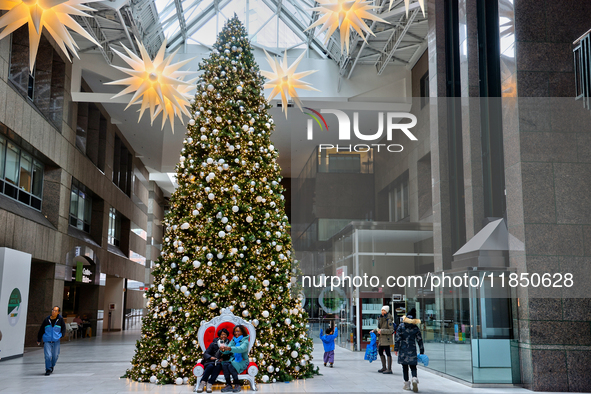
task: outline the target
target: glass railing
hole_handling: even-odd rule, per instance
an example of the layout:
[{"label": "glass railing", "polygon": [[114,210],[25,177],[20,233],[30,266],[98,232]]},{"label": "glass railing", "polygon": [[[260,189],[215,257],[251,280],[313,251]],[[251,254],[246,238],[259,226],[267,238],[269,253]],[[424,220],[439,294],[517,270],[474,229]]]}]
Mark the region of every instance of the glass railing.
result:
[{"label": "glass railing", "polygon": [[575,83],[577,100],[582,100],[584,107],[591,110],[591,30],[590,30],[575,41],[573,50],[574,54]]}]

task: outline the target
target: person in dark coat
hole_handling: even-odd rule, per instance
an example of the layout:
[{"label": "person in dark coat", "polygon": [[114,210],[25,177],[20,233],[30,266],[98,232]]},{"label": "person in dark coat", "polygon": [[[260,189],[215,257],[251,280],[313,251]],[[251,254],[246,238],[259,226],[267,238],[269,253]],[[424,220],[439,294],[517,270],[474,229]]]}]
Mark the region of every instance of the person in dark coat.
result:
[{"label": "person in dark coat", "polygon": [[[222,363],[223,357],[220,350],[220,345],[226,344],[229,336],[228,330],[224,328],[217,331],[217,336],[208,347],[205,352],[201,363],[204,367],[204,373],[197,390],[198,394],[204,391],[205,386],[208,393],[212,393],[212,386],[215,382],[222,368]],[[229,360],[230,355],[223,355]]]},{"label": "person in dark coat", "polygon": [[[392,374],[391,366],[392,364],[392,359],[390,350],[390,346],[393,342],[393,338],[392,338],[396,328],[392,314],[389,313],[389,306],[386,305],[381,308],[381,314],[378,318],[378,332],[379,336],[378,343],[378,350],[382,364],[382,368],[378,372],[386,374]],[[386,364],[386,356],[387,358],[387,367]],[[385,351],[386,355],[383,355]]]},{"label": "person in dark coat", "polygon": [[411,390],[411,382],[409,382],[409,376],[408,371],[410,367],[412,377],[412,389],[415,393],[418,392],[417,363],[418,362],[416,344],[418,344],[420,350],[420,354],[424,354],[424,350],[422,336],[419,327],[421,320],[416,318],[416,311],[414,307],[407,315],[403,317],[403,321],[397,328],[395,338],[395,353],[398,357],[398,363],[402,365],[404,381],[403,390]]}]

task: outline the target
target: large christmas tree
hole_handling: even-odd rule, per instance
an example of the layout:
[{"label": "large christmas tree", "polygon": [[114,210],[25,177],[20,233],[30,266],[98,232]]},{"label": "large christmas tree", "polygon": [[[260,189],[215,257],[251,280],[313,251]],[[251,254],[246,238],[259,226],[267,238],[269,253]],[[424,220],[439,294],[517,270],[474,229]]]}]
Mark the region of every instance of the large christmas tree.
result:
[{"label": "large christmas tree", "polygon": [[171,199],[171,209],[164,222],[166,230],[162,254],[153,271],[154,283],[146,293],[148,314],[143,320],[141,339],[137,343],[136,353],[126,376],[134,380],[164,383],[195,382],[191,370],[203,354],[198,345],[197,332],[201,324],[220,314],[221,308],[229,308],[233,313],[250,321],[256,328],[256,344],[249,354],[259,366],[258,381],[282,381],[311,376],[314,372],[311,360],[312,343],[305,328],[307,317],[298,298],[294,293],[295,269],[292,263],[290,228],[284,209],[278,154],[269,139],[274,127],[263,92],[264,79],[260,74],[245,29],[235,15],[223,28],[209,57],[200,63],[202,74],[198,83],[187,134],[176,171],[178,187]]}]

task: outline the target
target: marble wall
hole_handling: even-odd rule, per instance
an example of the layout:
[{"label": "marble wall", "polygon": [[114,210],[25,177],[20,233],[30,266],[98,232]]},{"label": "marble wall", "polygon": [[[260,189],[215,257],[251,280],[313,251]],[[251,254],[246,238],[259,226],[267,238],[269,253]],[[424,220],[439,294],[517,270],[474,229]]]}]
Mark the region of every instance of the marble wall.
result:
[{"label": "marble wall", "polygon": [[[131,244],[139,254],[147,254],[149,247],[145,241],[134,234],[129,235],[130,221],[148,231],[148,206],[150,202],[148,188],[157,189],[156,185],[149,185],[147,171],[139,159],[134,160],[138,175],[134,176],[131,197],[122,192],[112,181],[114,139],[117,134],[124,142],[124,138],[116,127],[110,123],[108,114],[100,105],[96,106],[106,121],[101,126],[106,129],[103,157],[104,168],[99,170],[94,163],[101,162],[95,155],[90,158],[76,147],[76,134],[77,104],[71,101],[70,92],[71,63],[65,58],[50,36],[46,36],[49,49],[56,48],[53,57],[59,56],[65,67],[61,81],[51,81],[55,86],[63,86],[62,94],[57,95],[54,91],[41,92],[42,103],[48,103],[54,108],[58,107],[52,101],[63,100],[63,109],[57,114],[44,114],[8,82],[11,50],[9,37],[0,41],[0,122],[8,127],[15,137],[31,148],[45,164],[43,203],[40,213],[0,195],[0,245],[32,254],[34,269],[40,276],[32,281],[30,302],[39,302],[30,310],[26,341],[28,345],[36,342],[36,328],[40,322],[39,317],[48,313],[53,304],[62,306],[66,254],[78,246],[89,247],[101,264],[101,272],[111,275],[143,282],[149,281],[149,269],[130,260],[120,253],[111,253],[107,244],[108,210],[112,206],[127,219],[126,249]],[[77,232],[70,231],[69,220],[70,190],[73,177],[90,189],[97,198],[91,237],[79,236]],[[161,244],[161,229],[155,232]],[[49,79],[44,73],[40,78]],[[153,251],[156,259],[159,252]],[[158,221],[163,216],[159,212]]]},{"label": "marble wall", "polygon": [[[517,100],[507,98],[504,110],[507,186],[508,213],[511,234],[525,244],[525,252],[512,252],[511,263],[520,272],[574,273],[580,285],[589,278],[591,263],[584,257],[586,253],[585,231],[591,223],[590,195],[591,191],[591,165],[586,154],[591,148],[591,117],[574,98],[573,42],[591,27],[591,3],[568,0],[550,1],[515,0],[512,14],[510,4],[504,4],[507,15],[514,25],[514,70],[511,84],[515,86]],[[579,362],[588,365],[591,358],[591,317],[588,312],[590,303],[588,298],[574,298],[562,292],[549,292],[543,293],[520,290],[520,297],[529,299],[520,308],[519,315],[522,374],[527,387],[537,391],[591,391],[591,378],[580,366]],[[547,327],[552,327],[559,335],[550,334]]]},{"label": "marble wall", "polygon": [[[591,199],[591,136],[591,114],[574,100],[573,42],[591,27],[591,3],[572,0],[499,0],[501,88],[507,216],[511,238],[510,265],[519,272],[560,273],[573,272],[580,284],[591,280]],[[583,366],[591,363],[591,300],[558,291],[542,293],[519,288],[514,326],[518,328],[522,384],[535,391],[591,391],[591,377]],[[438,105],[431,105],[431,158],[435,262],[435,270],[443,270],[451,258],[449,169],[446,97],[446,69],[445,0],[431,0],[426,2],[429,15],[428,51],[431,98],[439,97]],[[466,212],[466,235],[468,240],[481,229],[484,216],[483,199],[478,51],[478,35],[475,0],[458,0],[458,9],[461,87],[464,185]]]}]

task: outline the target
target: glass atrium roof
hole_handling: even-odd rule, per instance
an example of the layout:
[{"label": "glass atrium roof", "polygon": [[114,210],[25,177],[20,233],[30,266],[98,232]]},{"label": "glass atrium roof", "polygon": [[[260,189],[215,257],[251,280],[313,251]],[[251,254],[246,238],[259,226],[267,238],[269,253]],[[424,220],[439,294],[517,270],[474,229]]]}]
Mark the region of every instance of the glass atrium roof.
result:
[{"label": "glass atrium roof", "polygon": [[321,26],[307,31],[305,30],[320,17],[319,12],[310,10],[319,5],[315,0],[134,0],[123,4],[107,2],[93,3],[92,18],[85,18],[83,24],[102,45],[97,47],[80,39],[84,46],[80,52],[100,51],[110,64],[113,56],[110,46],[125,45],[133,51],[137,50],[134,37],[140,39],[153,57],[165,39],[169,50],[173,50],[184,44],[198,44],[208,47],[212,45],[225,22],[235,14],[244,22],[253,44],[276,54],[291,49],[302,49],[313,51],[316,56],[336,62],[340,69],[340,75],[349,79],[357,65],[374,65],[377,73],[381,74],[388,65],[412,67],[427,47],[426,37],[428,29],[427,18],[420,11],[418,1],[411,1],[408,17],[404,6],[405,0],[393,0],[390,8],[390,0],[369,0],[377,7],[374,12],[388,23],[365,21],[375,35],[368,36],[366,41],[353,31],[350,37],[350,53],[341,50],[338,30],[326,41],[325,33],[319,33]]},{"label": "glass atrium roof", "polygon": [[[292,3],[287,1],[281,5],[301,24],[296,31],[286,24],[280,16],[281,12],[277,12],[277,3],[262,0],[236,1],[194,0],[154,0],[164,35],[168,38],[170,46],[174,46],[181,42],[191,42],[210,46],[215,42],[216,36],[226,20],[236,14],[247,26],[251,33],[253,42],[269,48],[287,48],[304,47],[306,36],[298,29],[302,26],[309,25],[311,20],[311,11],[307,11],[314,5],[301,0]],[[202,16],[212,14],[208,19]],[[178,12],[179,6],[182,11]]]}]

